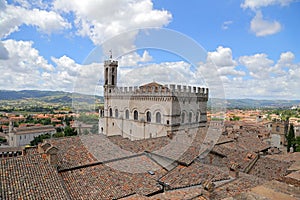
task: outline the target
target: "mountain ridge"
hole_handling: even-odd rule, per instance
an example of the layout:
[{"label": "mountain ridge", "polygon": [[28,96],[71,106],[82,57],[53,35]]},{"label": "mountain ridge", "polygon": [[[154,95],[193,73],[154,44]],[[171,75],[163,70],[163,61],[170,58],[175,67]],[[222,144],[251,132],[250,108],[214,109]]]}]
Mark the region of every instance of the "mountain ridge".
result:
[{"label": "mountain ridge", "polygon": [[[10,101],[34,99],[48,103],[58,103],[71,104],[74,99],[78,99],[87,100],[93,99],[96,97],[103,100],[103,96],[88,95],[62,91],[38,90],[18,90],[20,91],[12,90],[0,90],[0,101]],[[225,99],[225,103],[227,108],[245,108],[243,109],[252,108],[285,108],[295,106],[300,106],[300,100],[275,100],[261,99],[245,98],[243,99]],[[211,105],[211,98],[208,104]]]}]

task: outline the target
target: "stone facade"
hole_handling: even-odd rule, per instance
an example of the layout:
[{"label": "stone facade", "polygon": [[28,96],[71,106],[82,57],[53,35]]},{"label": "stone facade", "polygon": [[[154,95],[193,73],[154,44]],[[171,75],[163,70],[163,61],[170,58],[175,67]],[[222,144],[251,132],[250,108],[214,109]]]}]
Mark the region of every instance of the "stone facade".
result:
[{"label": "stone facade", "polygon": [[50,134],[51,135],[56,133],[56,129],[51,125],[40,126],[20,127],[16,127],[16,128],[11,124],[10,123],[9,133],[7,137],[8,143],[9,141],[9,146],[13,147],[24,146],[29,145],[32,140],[36,137],[40,135],[46,134]]},{"label": "stone facade", "polygon": [[[272,145],[279,148],[281,146],[285,145],[286,143],[285,135],[287,134],[289,123],[288,125],[288,121],[285,121],[277,120],[272,122],[271,139],[271,141]],[[280,141],[279,139],[280,137]]]},{"label": "stone facade", "polygon": [[205,126],[207,119],[207,111],[208,89],[198,87],[174,85],[162,85],[155,82],[150,83],[137,87],[117,87],[117,75],[118,61],[108,60],[104,64],[104,78],[105,82],[104,87],[104,110],[100,111],[100,118],[99,131],[107,136],[120,135],[131,140],[137,140],[149,138],[154,138],[164,136],[172,136],[176,131],[194,129]]}]

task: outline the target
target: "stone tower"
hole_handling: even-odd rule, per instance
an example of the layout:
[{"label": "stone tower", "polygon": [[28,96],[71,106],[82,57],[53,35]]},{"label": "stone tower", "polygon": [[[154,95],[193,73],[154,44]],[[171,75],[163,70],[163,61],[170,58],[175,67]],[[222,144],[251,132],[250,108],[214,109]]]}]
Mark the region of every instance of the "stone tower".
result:
[{"label": "stone tower", "polygon": [[109,59],[111,60],[106,60],[104,63],[104,84],[105,94],[110,93],[111,91],[111,89],[115,88],[117,85],[117,73],[118,61],[116,61]]},{"label": "stone tower", "polygon": [[[116,61],[112,60],[112,55],[109,60],[105,60],[104,63],[104,114],[104,123],[105,123],[103,132],[107,133],[109,110],[109,105],[111,105],[111,99],[110,97],[112,92],[117,86],[117,75],[118,61]],[[100,132],[102,132],[102,127],[101,130]]]}]

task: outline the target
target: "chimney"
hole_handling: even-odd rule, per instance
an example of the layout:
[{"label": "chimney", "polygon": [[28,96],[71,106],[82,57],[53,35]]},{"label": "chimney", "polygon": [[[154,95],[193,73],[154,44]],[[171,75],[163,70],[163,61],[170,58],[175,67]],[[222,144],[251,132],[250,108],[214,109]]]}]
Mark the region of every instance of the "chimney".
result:
[{"label": "chimney", "polygon": [[204,181],[202,185],[204,189],[205,190],[209,192],[212,192],[214,189],[215,185],[212,181],[212,180],[209,179],[209,180]]},{"label": "chimney", "polygon": [[46,157],[49,163],[50,164],[56,167],[58,163],[58,157],[57,152],[58,154],[58,148],[54,146],[51,145],[45,152],[46,153]]},{"label": "chimney", "polygon": [[233,162],[230,164],[229,171],[229,175],[234,178],[238,178],[239,176],[239,167],[240,167],[238,163]]},{"label": "chimney", "polygon": [[51,145],[51,144],[47,142],[45,143],[38,144],[38,153],[45,153],[45,152]]}]

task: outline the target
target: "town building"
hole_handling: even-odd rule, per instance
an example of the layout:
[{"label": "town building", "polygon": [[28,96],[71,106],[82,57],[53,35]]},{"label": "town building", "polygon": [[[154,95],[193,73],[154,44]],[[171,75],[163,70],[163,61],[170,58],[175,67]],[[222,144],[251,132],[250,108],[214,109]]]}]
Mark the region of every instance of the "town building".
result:
[{"label": "town building", "polygon": [[9,144],[9,146],[14,147],[29,145],[32,140],[39,135],[48,134],[52,135],[52,134],[56,133],[56,129],[51,125],[32,126],[24,127],[13,127],[13,126],[12,122],[10,122],[8,135],[7,136],[7,140]]},{"label": "town building", "polygon": [[120,135],[131,140],[136,140],[166,136],[172,137],[177,131],[184,130],[188,131],[192,129],[196,129],[206,126],[207,118],[207,113],[208,89],[198,87],[174,85],[164,85],[154,82],[137,87],[118,87],[117,84],[118,81],[117,76],[118,62],[113,60],[108,60],[104,62],[104,110],[100,111],[100,116],[99,131],[107,136]]},{"label": "town building", "polygon": [[288,121],[277,120],[273,120],[272,122],[271,139],[271,145],[278,148],[284,147],[282,146],[285,145],[286,141],[285,135],[287,134],[289,124]]}]

